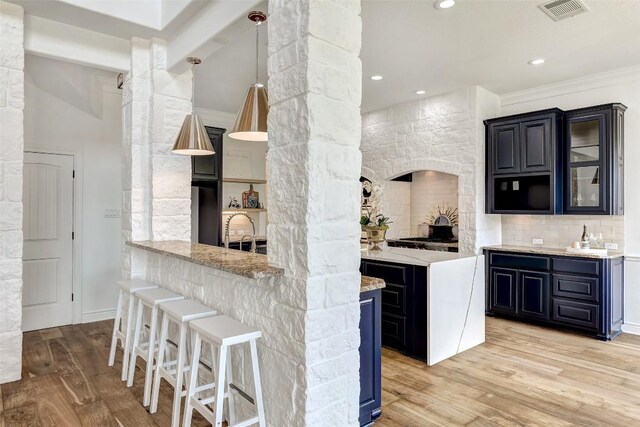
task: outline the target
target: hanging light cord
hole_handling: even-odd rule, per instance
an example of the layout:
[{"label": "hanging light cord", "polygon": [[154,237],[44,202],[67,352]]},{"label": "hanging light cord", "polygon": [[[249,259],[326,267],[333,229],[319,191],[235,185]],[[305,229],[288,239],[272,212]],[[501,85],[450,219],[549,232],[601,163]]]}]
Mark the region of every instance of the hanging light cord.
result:
[{"label": "hanging light cord", "polygon": [[192,76],[192,95],[191,99],[192,103],[192,115],[195,111],[195,62],[191,62]]},{"label": "hanging light cord", "polygon": [[260,83],[259,82],[259,26],[261,25],[262,21],[258,20],[255,25],[256,25],[256,84]]}]

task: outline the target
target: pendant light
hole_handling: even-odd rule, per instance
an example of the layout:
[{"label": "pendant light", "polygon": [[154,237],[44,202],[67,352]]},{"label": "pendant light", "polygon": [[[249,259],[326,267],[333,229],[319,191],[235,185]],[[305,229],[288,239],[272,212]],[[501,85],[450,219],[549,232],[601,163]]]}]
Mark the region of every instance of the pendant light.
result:
[{"label": "pendant light", "polygon": [[248,18],[255,23],[256,31],[256,82],[250,86],[246,94],[244,102],[239,112],[234,125],[228,136],[237,140],[252,141],[267,141],[267,116],[269,109],[267,91],[263,84],[259,83],[259,77],[258,73],[259,69],[258,55],[259,51],[259,27],[267,18],[263,12],[257,11],[253,11],[249,13]]},{"label": "pendant light", "polygon": [[201,63],[200,58],[188,57],[186,61],[192,65],[192,112],[186,115],[181,128],[175,141],[172,149],[172,153],[195,156],[209,155],[216,154],[207,133],[200,118],[196,115],[194,110],[195,94],[195,82],[194,76],[195,66]]}]

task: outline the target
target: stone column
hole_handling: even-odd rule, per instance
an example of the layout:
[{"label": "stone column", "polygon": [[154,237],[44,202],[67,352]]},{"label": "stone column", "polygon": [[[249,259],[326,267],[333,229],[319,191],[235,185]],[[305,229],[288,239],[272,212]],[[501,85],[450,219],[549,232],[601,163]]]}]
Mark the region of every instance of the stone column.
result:
[{"label": "stone column", "polygon": [[[191,172],[190,157],[172,154],[170,150],[184,118],[191,109],[191,70],[179,75],[166,72],[166,45],[164,40],[132,38],[131,68],[125,79],[123,98],[123,194],[122,221],[123,243],[130,240],[190,240],[191,216]],[[129,249],[124,245],[123,272],[125,277],[136,271]],[[145,263],[138,263],[141,269]]]},{"label": "stone column", "polygon": [[360,170],[361,166],[360,141],[361,62],[358,57],[361,44],[360,0],[327,1],[319,0],[301,0],[297,1],[271,0],[269,4],[269,94],[270,98],[268,167],[269,185],[269,261],[286,269],[280,293],[292,308],[285,314],[296,328],[302,328],[302,354],[298,371],[287,386],[294,404],[291,425],[357,425],[359,392],[359,236]]},{"label": "stone column", "polygon": [[23,133],[24,83],[24,52],[23,7],[0,1],[0,384],[21,379],[22,333],[21,329],[22,315],[22,259],[23,237],[22,233],[23,217],[22,190],[23,184],[23,154],[24,142]]}]

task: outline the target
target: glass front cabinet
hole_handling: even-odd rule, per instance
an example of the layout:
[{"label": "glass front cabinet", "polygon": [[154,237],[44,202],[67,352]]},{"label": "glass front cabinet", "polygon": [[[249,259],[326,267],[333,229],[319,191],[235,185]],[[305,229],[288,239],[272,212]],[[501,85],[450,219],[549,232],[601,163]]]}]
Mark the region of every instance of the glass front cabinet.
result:
[{"label": "glass front cabinet", "polygon": [[565,112],[564,188],[564,214],[594,214],[619,215],[623,213],[623,115],[626,108],[623,104],[609,104]]}]

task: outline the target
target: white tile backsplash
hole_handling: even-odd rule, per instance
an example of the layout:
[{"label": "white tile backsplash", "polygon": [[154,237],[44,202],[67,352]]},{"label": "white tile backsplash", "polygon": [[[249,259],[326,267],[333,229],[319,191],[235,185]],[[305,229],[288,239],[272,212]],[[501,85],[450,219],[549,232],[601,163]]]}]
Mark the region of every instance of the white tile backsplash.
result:
[{"label": "white tile backsplash", "polygon": [[588,232],[596,234],[601,233],[605,242],[617,243],[619,250],[624,250],[624,216],[607,216],[549,215],[502,215],[502,243],[508,245],[515,245],[532,246],[532,239],[544,239],[544,246],[551,247],[564,247],[569,246],[571,242],[580,240],[583,229],[583,225],[587,225]]}]

